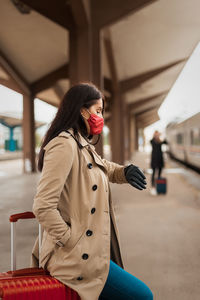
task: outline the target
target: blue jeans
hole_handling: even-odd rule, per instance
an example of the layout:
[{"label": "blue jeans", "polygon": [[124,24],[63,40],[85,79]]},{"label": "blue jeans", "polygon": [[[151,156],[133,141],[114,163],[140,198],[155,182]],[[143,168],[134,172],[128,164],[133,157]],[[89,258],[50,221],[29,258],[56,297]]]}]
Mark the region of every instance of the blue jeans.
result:
[{"label": "blue jeans", "polygon": [[153,300],[153,295],[151,291],[146,284],[145,284],[137,278],[127,272],[120,267],[112,261],[110,261],[110,267],[108,277],[104,287],[100,295],[99,300]]}]

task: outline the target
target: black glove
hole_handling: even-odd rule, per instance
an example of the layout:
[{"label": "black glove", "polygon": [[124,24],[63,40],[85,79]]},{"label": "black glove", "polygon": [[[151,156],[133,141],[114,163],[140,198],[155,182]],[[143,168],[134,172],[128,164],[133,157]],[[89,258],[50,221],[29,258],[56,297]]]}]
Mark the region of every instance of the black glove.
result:
[{"label": "black glove", "polygon": [[130,185],[131,184],[134,187],[140,190],[146,189],[146,187],[145,185],[147,184],[145,180],[146,178],[143,173],[138,167],[131,164],[131,165],[128,166],[124,168],[124,171],[126,179]]}]

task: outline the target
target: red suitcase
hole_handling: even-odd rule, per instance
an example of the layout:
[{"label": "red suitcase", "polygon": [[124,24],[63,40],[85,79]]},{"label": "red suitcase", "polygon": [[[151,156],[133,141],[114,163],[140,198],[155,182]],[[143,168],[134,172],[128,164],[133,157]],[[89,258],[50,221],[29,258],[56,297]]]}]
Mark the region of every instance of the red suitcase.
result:
[{"label": "red suitcase", "polygon": [[[80,300],[79,295],[73,290],[63,284],[56,279],[50,276],[46,271],[41,268],[31,268],[16,270],[16,222],[20,219],[27,219],[36,218],[32,212],[24,212],[26,213],[17,214],[10,216],[11,228],[11,271],[0,273],[0,299],[7,300],[22,300],[26,299],[31,300],[43,300],[47,299],[49,300],[53,299],[66,300]],[[39,252],[41,245],[41,227],[39,224]]]}]

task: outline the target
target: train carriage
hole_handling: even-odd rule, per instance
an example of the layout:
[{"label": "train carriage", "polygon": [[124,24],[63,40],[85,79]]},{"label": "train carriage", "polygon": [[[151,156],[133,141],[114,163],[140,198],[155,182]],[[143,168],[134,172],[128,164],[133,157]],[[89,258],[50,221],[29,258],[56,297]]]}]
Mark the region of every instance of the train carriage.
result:
[{"label": "train carriage", "polygon": [[167,139],[169,143],[169,154],[176,159],[197,170],[200,171],[200,113],[197,114],[184,121],[180,123],[170,123],[167,127],[166,131]]}]

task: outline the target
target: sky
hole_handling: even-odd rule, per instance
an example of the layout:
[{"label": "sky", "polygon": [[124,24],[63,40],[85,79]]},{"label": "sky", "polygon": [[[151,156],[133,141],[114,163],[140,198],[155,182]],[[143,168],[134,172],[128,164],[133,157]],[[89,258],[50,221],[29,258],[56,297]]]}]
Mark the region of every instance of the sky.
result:
[{"label": "sky", "polygon": [[[16,115],[20,118],[22,118],[23,106],[23,99],[22,95],[1,85],[0,86],[0,114],[7,113],[16,116]],[[48,124],[37,129],[37,132],[42,135],[44,135],[49,124],[52,120],[54,118],[56,111],[57,113],[57,108],[54,107],[36,98],[34,101],[35,115],[35,120],[38,121],[45,122]]]},{"label": "sky", "polygon": [[186,119],[200,112],[200,49],[200,42],[198,44],[179,75],[177,79],[173,85],[170,91],[164,100],[158,111],[158,113],[160,120],[149,126],[145,130],[145,134],[148,141],[152,136],[154,131],[159,130],[163,135],[163,139],[165,136],[164,132],[167,124],[173,121],[181,122]]},{"label": "sky", "polygon": [[[23,99],[22,95],[1,85],[0,86],[0,114],[5,113],[16,114],[20,116],[18,117],[22,117],[23,105]],[[35,119],[38,121],[46,122],[50,122],[54,116],[57,110],[58,109],[36,98],[34,101],[35,103]]]},{"label": "sky", "polygon": [[177,119],[181,121],[188,118],[197,113],[200,112],[200,43],[199,43],[188,60],[179,76],[165,99],[158,112],[160,119],[167,123],[168,123]]}]

